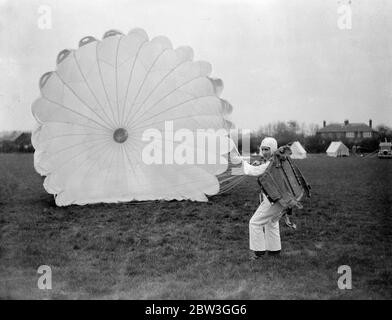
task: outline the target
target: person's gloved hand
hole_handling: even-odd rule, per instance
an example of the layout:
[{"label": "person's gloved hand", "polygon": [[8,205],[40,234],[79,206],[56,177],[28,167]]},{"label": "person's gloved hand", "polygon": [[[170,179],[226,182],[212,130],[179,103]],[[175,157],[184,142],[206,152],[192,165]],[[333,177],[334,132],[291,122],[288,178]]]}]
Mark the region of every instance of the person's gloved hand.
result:
[{"label": "person's gloved hand", "polygon": [[293,153],[288,145],[284,145],[284,146],[279,147],[277,151],[276,150],[276,155],[282,159],[286,159]]}]

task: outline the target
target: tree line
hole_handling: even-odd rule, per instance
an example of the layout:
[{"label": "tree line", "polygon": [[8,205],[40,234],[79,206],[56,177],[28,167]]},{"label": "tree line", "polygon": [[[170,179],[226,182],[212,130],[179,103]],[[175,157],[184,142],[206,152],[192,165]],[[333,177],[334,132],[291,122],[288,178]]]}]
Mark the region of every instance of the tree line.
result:
[{"label": "tree line", "polygon": [[[250,153],[259,152],[259,147],[263,138],[267,136],[272,136],[277,140],[279,146],[289,144],[295,141],[299,141],[309,153],[321,153],[326,151],[330,143],[334,139],[326,138],[322,138],[317,132],[320,127],[316,124],[311,124],[299,123],[294,120],[285,122],[280,121],[261,126],[250,133]],[[392,141],[392,128],[385,125],[378,125],[375,129],[377,133],[375,137],[362,139],[358,144],[349,139],[343,138],[342,141],[351,151],[354,144],[360,152],[372,152],[378,149],[380,141]],[[0,152],[34,152],[34,148],[29,144],[27,148],[26,145],[16,143],[13,141],[0,141]],[[241,139],[238,139],[238,147],[241,151]]]},{"label": "tree line", "polygon": [[[316,124],[300,124],[294,120],[285,122],[280,121],[261,126],[258,130],[252,131],[250,135],[250,153],[259,152],[259,147],[263,138],[268,136],[273,137],[277,140],[279,146],[289,144],[295,141],[299,141],[309,153],[320,153],[325,152],[331,142],[335,140],[331,138],[322,138],[317,132],[320,127]],[[377,134],[371,138],[364,138],[359,142],[355,142],[351,139],[346,138],[340,139],[351,151],[355,144],[358,151],[360,152],[371,152],[378,150],[380,141],[388,140],[386,141],[392,141],[392,128],[385,125],[380,125],[375,128]],[[241,150],[241,139],[239,139],[238,144],[239,149]]]}]

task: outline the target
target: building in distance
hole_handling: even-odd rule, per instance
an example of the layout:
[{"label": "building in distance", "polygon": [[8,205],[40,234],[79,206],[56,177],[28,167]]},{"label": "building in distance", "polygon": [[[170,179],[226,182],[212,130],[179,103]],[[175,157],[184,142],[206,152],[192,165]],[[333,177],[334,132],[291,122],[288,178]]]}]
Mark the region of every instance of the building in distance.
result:
[{"label": "building in distance", "polygon": [[324,140],[332,140],[336,141],[341,140],[349,141],[355,143],[359,143],[364,139],[377,137],[378,132],[372,128],[372,121],[370,118],[368,124],[364,123],[350,123],[349,120],[345,120],[344,123],[338,123],[326,124],[326,121],[323,121],[323,127],[318,130],[316,134],[320,136]]}]

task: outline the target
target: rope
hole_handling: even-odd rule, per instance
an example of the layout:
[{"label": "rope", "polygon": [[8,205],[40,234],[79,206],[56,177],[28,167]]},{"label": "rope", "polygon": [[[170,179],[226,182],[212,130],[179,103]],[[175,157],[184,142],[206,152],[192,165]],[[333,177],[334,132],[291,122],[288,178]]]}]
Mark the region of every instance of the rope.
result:
[{"label": "rope", "polygon": [[378,152],[378,150],[376,150],[370,153],[365,156],[362,157],[360,156],[356,153],[353,154],[358,158],[365,159],[366,159],[376,156]]}]

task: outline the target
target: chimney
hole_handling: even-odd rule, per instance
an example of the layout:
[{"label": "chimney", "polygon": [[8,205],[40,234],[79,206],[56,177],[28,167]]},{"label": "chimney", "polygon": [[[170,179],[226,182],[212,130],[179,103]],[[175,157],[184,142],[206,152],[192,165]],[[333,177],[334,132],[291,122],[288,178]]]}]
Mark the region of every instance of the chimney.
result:
[{"label": "chimney", "polygon": [[347,126],[349,124],[349,120],[347,119],[345,120],[344,121],[344,125]]},{"label": "chimney", "polygon": [[326,121],[324,119],[323,124],[324,129],[326,126]]},{"label": "chimney", "polygon": [[369,119],[369,127],[372,128],[372,119]]}]

